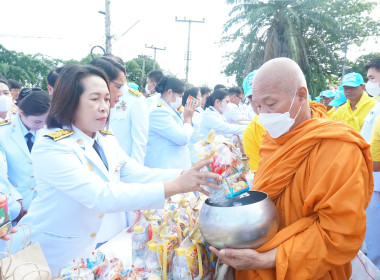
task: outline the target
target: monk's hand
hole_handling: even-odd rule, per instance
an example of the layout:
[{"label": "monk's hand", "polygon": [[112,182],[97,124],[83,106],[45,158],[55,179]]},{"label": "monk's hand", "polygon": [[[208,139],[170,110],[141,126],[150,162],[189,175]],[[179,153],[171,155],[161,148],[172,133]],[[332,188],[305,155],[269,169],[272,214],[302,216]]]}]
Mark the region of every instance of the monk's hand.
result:
[{"label": "monk's hand", "polygon": [[210,250],[224,263],[238,270],[251,270],[264,269],[275,268],[276,263],[276,259],[277,247],[269,251],[261,253],[256,251],[252,249],[232,249],[228,248],[219,250],[214,247],[210,246]]}]

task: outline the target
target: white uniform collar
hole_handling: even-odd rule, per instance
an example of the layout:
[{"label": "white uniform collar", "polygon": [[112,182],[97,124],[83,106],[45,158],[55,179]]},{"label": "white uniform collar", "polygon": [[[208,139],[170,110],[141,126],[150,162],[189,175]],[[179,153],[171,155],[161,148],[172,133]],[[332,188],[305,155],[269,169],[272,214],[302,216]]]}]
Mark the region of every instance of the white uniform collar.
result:
[{"label": "white uniform collar", "polygon": [[94,138],[90,137],[83,132],[73,124],[72,126],[72,130],[73,130],[75,134],[77,134],[79,138],[84,140],[88,145],[93,146],[95,139],[99,144],[99,138],[100,134],[99,131],[96,132]]}]

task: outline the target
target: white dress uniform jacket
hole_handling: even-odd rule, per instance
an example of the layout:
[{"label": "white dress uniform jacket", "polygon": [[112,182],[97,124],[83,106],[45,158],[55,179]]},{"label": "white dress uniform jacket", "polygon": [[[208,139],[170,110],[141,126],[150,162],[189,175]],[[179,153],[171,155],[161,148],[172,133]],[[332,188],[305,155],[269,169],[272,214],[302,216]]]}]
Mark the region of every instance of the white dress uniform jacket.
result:
[{"label": "white dress uniform jacket", "polygon": [[202,115],[201,120],[199,132],[200,136],[201,134],[201,139],[205,139],[213,128],[215,130],[215,134],[224,136],[230,139],[234,134],[241,135],[246,127],[246,125],[241,125],[231,124],[227,123],[223,115],[221,115],[213,106],[209,106]]},{"label": "white dress uniform jacket", "polygon": [[0,147],[0,191],[1,193],[5,193],[7,196],[8,207],[10,212],[11,218],[12,220],[18,217],[19,214],[21,209],[20,203],[16,201],[22,199],[21,195],[18,192],[8,180],[7,177],[7,165],[5,153]]},{"label": "white dress uniform jacket", "polygon": [[[33,166],[33,162],[25,139],[25,135],[28,131],[23,124],[18,114],[11,120],[10,123],[0,126],[0,147],[2,148],[6,155],[8,170],[8,179],[11,183],[21,195],[23,199],[23,205],[25,209],[28,209],[35,195],[35,188],[36,184],[34,176]],[[34,145],[37,141],[35,140],[40,136],[37,130],[34,139]]]},{"label": "white dress uniform jacket", "polygon": [[152,108],[154,108],[157,104],[161,98],[161,94],[157,92],[152,95],[147,97],[147,102],[149,110]]},{"label": "white dress uniform jacket", "polygon": [[[107,215],[119,215],[125,224],[125,212],[130,210],[163,208],[165,199],[164,189],[162,181],[172,179],[180,174],[181,170],[154,170],[140,165],[124,153],[114,136],[97,132],[94,139],[89,137],[73,126],[73,130],[57,130],[48,137],[44,137],[35,144],[32,153],[32,158],[35,163],[35,172],[37,183],[38,195],[33,202],[26,216],[22,218],[20,222],[30,225],[32,230],[30,242],[39,242],[51,270],[54,275],[59,272],[60,267],[68,263],[75,258],[89,256],[99,241],[98,234],[103,222]],[[104,151],[108,166],[108,170],[92,146],[95,138]],[[17,233],[13,239],[12,251],[17,251],[23,244],[24,235]],[[154,181],[154,183],[140,184]],[[114,231],[114,227],[109,230]]]},{"label": "white dress uniform jacket", "polygon": [[189,145],[190,152],[191,158],[191,163],[193,164],[199,161],[199,159],[196,154],[194,150],[194,144],[201,140],[201,138],[199,135],[200,122],[201,122],[202,115],[204,111],[202,107],[200,106],[195,109],[192,121],[194,131],[191,137]]},{"label": "white dress uniform jacket", "polygon": [[190,154],[188,145],[194,130],[190,124],[184,123],[178,112],[174,110],[162,99],[160,99],[156,106],[151,109],[149,116],[149,132],[147,148],[147,153],[145,159],[145,166],[156,168],[189,168],[191,165]]},{"label": "white dress uniform jacket", "polygon": [[126,153],[127,155],[136,160],[139,164],[144,164],[144,160],[145,156],[148,137],[149,121],[149,112],[146,98],[139,92],[131,89],[125,91],[119,101],[114,108],[111,109],[110,118],[110,126],[120,145]]},{"label": "white dress uniform jacket", "polygon": [[230,123],[235,124],[239,124],[248,125],[250,122],[248,118],[248,116],[246,112],[243,104],[239,105],[231,102],[228,104],[231,104],[230,107],[231,108],[224,116],[227,122]]}]

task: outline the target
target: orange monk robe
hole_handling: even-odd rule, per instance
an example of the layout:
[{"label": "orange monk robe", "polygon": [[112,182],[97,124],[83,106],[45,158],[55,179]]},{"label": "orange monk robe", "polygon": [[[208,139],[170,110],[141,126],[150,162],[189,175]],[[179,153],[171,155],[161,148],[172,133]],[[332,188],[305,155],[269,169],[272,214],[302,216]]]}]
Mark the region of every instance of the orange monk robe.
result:
[{"label": "orange monk robe", "polygon": [[237,280],[256,279],[273,280],[289,279],[293,280],[304,279],[349,279],[351,272],[351,262],[360,248],[364,238],[366,229],[366,220],[365,209],[369,202],[373,189],[372,166],[369,144],[353,129],[345,124],[320,118],[313,118],[302,123],[286,134],[275,140],[265,133],[260,150],[260,163],[254,179],[254,189],[266,192],[274,201],[280,217],[280,230],[272,239],[257,250],[263,252],[278,247],[275,269],[242,271],[237,271],[235,276]]}]

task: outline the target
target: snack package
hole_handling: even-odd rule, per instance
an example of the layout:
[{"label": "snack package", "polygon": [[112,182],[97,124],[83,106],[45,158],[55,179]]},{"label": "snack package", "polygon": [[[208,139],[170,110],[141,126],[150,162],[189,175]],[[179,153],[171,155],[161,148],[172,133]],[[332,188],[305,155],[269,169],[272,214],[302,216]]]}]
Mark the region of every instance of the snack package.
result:
[{"label": "snack package", "polygon": [[2,237],[8,233],[11,227],[11,219],[9,210],[8,205],[7,199],[7,195],[3,193],[0,193],[0,237]]},{"label": "snack package", "polygon": [[223,187],[224,194],[227,199],[234,197],[243,193],[249,191],[250,187],[246,181],[245,174],[245,172],[239,172],[225,178],[222,185]]},{"label": "snack package", "polygon": [[178,247],[177,238],[176,236],[162,236],[162,239],[161,244],[158,244],[158,256],[161,268],[162,268],[162,275],[164,280],[170,279],[171,271],[171,265],[173,258],[175,249]]},{"label": "snack package", "polygon": [[190,95],[189,95],[187,99],[186,104],[191,103],[195,105],[197,105],[199,102],[197,99]]}]

